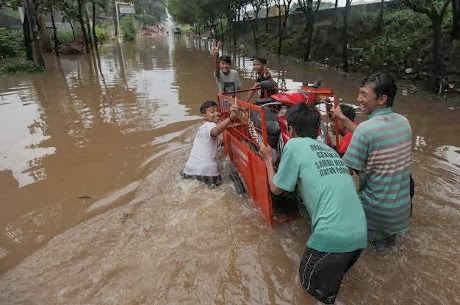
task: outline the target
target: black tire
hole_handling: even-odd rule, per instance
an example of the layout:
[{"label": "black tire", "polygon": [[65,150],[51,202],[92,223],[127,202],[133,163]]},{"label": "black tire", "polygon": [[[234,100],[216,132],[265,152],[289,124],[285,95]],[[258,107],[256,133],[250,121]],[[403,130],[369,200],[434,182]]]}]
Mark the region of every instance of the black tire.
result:
[{"label": "black tire", "polygon": [[232,180],[235,187],[236,192],[240,195],[243,195],[247,193],[247,191],[242,180],[237,172],[234,171],[230,173],[230,179]]}]

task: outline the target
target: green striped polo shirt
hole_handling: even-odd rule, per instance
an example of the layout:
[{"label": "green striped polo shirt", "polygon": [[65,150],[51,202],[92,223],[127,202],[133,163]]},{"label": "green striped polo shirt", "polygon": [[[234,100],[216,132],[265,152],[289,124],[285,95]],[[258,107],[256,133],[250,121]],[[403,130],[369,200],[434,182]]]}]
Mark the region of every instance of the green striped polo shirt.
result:
[{"label": "green striped polo shirt", "polygon": [[359,193],[367,218],[368,229],[387,234],[397,234],[407,232],[410,221],[410,174],[411,152],[411,141],[412,133],[410,124],[404,116],[392,112],[391,108],[374,110],[369,119],[358,126],[354,133],[350,144],[343,158],[344,163],[349,167],[359,171]]}]

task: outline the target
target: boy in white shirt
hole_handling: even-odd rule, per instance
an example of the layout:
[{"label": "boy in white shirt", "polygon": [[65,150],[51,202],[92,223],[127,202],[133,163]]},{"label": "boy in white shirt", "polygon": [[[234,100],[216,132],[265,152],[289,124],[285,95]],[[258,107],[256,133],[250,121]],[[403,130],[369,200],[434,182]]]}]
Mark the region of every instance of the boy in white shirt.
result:
[{"label": "boy in white shirt", "polygon": [[233,119],[238,115],[239,111],[238,106],[234,104],[230,107],[230,116],[222,121],[221,122],[217,104],[213,101],[207,101],[201,105],[200,112],[204,120],[203,124],[199,128],[197,133],[188,159],[183,170],[182,175],[185,178],[194,178],[206,183],[207,185],[212,187],[220,185],[221,181],[221,177],[219,173],[218,166],[216,158],[218,149],[218,135],[222,133],[230,124]]}]

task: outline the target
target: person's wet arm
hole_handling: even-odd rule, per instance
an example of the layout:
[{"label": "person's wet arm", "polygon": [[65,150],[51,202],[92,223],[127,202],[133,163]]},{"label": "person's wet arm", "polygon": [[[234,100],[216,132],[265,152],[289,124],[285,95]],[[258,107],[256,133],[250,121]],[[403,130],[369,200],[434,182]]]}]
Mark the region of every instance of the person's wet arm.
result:
[{"label": "person's wet arm", "polygon": [[258,83],[255,83],[250,89],[248,96],[246,99],[246,102],[250,102],[250,101],[254,95],[256,91],[256,90],[258,87]]},{"label": "person's wet arm", "polygon": [[216,137],[220,134],[231,124],[232,120],[238,116],[239,112],[239,107],[236,105],[232,105],[230,109],[230,115],[224,120],[218,123],[215,127],[211,129],[210,134],[212,137]]},{"label": "person's wet arm", "polygon": [[220,74],[219,57],[219,50],[220,42],[217,43],[217,45],[215,41],[213,43],[213,47],[212,49],[214,57],[215,65],[215,77],[218,79],[220,79]]},{"label": "person's wet arm", "polygon": [[356,123],[351,120],[347,117],[345,116],[341,110],[340,105],[335,106],[337,107],[332,107],[331,110],[331,112],[333,116],[334,117],[341,121],[344,126],[350,131],[353,132],[355,131],[357,127]]},{"label": "person's wet arm", "polygon": [[260,154],[266,165],[268,182],[269,183],[270,191],[275,195],[279,195],[285,191],[274,184],[273,179],[275,175],[275,172],[274,167],[272,162],[272,158],[273,154],[270,146],[261,145],[263,146],[260,149]]},{"label": "person's wet arm", "polygon": [[284,191],[289,192],[294,191],[298,180],[299,174],[299,165],[293,154],[290,150],[288,143],[284,148],[278,170],[276,174],[275,173],[272,162],[272,154],[271,147],[262,147],[261,150],[264,155],[261,154],[265,162],[267,169],[267,176],[268,174],[270,188],[273,194],[278,195]]}]

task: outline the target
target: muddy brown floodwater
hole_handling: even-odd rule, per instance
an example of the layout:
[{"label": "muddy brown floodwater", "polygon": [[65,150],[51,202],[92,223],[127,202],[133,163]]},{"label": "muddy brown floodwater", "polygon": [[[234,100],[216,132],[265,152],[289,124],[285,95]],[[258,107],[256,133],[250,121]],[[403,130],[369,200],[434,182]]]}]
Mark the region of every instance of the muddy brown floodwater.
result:
[{"label": "muddy brown floodwater", "polygon": [[[0,78],[0,304],[304,304],[305,295],[298,282],[297,268],[310,230],[304,218],[270,229],[248,199],[238,197],[230,180],[225,177],[223,185],[216,190],[209,190],[198,182],[181,180],[178,176],[187,156],[199,121],[198,108],[202,101],[215,98],[216,87],[212,75],[213,68],[208,42],[164,35],[138,39],[136,43],[109,43],[101,47],[100,56],[47,58],[48,69],[45,73]],[[421,91],[411,84],[400,84],[402,95],[398,95],[394,110],[407,116],[413,127],[413,173],[417,184],[411,232],[399,241],[396,249],[390,253],[378,254],[368,249],[345,279],[338,298],[338,304],[460,304],[460,109],[449,111],[445,101]],[[341,74],[315,65],[301,67],[294,63],[280,64],[272,61],[270,68],[281,85],[296,89],[303,82],[320,78],[347,101],[354,101],[361,76]],[[235,57],[235,64],[249,86],[251,62],[245,57]],[[228,161],[223,161],[224,173],[228,168]]]}]

